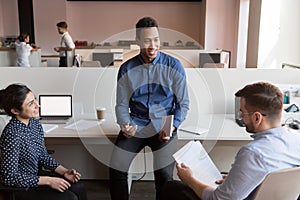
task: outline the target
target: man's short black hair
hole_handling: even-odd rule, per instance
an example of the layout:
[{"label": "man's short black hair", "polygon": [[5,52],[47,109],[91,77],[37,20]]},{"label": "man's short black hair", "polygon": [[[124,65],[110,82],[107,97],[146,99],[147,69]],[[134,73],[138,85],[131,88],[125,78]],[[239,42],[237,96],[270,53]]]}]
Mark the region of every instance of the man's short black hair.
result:
[{"label": "man's short black hair", "polygon": [[137,22],[136,27],[136,37],[138,38],[140,37],[140,33],[141,29],[145,28],[156,27],[158,28],[158,24],[155,19],[154,19],[150,17],[144,17],[142,18]]},{"label": "man's short black hair", "polygon": [[64,21],[60,22],[55,25],[58,27],[67,29],[68,26],[66,22]]}]

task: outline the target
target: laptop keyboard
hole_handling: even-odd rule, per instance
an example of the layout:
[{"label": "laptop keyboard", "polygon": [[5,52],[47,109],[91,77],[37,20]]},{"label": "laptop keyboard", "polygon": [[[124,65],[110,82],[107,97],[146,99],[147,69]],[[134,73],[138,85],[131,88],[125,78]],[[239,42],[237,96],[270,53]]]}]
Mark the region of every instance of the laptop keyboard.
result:
[{"label": "laptop keyboard", "polygon": [[69,117],[44,117],[40,119],[41,123],[50,124],[63,124],[67,123],[67,121],[71,118]]}]

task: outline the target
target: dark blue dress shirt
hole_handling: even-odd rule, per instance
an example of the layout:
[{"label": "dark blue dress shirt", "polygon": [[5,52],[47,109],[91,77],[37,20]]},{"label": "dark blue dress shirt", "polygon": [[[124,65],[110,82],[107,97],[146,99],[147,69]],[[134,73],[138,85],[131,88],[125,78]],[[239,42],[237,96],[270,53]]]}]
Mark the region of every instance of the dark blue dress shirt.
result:
[{"label": "dark blue dress shirt", "polygon": [[31,118],[28,125],[26,125],[20,121],[15,118],[12,118],[3,131],[0,139],[1,157],[0,174],[1,172],[1,182],[8,186],[27,187],[34,187],[38,186],[39,177],[38,174],[38,169],[39,165],[49,169],[54,170],[60,165],[48,154],[44,142],[44,134],[43,129],[41,124],[38,119]]},{"label": "dark blue dress shirt", "polygon": [[174,119],[173,126],[177,128],[182,123],[186,116],[189,108],[189,100],[187,87],[185,70],[179,60],[162,52],[158,52],[157,56],[152,63],[145,64],[140,54],[125,62],[120,68],[118,74],[116,112],[118,125],[122,125],[125,122],[138,125],[140,129],[151,122],[158,131],[160,130],[159,123],[154,122],[161,122],[161,116],[174,115]]}]

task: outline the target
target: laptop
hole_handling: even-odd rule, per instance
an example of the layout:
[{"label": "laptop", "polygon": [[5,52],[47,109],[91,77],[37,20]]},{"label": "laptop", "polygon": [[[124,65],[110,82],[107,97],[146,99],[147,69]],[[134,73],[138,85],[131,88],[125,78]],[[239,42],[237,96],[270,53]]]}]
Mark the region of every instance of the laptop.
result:
[{"label": "laptop", "polygon": [[39,110],[40,118],[41,123],[62,124],[64,124],[68,122],[72,117],[72,95],[67,95],[47,94],[48,95],[43,94],[39,96],[39,102],[40,106]]}]

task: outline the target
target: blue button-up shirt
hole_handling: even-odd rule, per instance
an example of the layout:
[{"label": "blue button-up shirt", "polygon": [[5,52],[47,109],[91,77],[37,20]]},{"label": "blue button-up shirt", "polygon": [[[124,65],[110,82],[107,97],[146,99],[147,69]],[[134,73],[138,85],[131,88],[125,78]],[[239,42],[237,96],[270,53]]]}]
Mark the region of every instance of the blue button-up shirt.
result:
[{"label": "blue button-up shirt", "polygon": [[44,133],[42,127],[40,123],[37,119],[31,118],[28,125],[26,125],[20,121],[15,118],[12,118],[3,131],[0,138],[1,158],[0,172],[1,174],[1,182],[8,186],[27,187],[33,187],[38,186],[39,177],[38,176],[38,165],[43,166],[49,169],[53,170],[57,168],[59,164],[48,154],[44,142]]},{"label": "blue button-up shirt", "polygon": [[275,128],[262,132],[253,134],[254,141],[241,148],[237,155],[230,171],[224,182],[215,190],[206,189],[203,193],[203,200],[234,200],[251,199],[254,189],[262,183],[267,174],[282,169],[296,167],[300,165],[300,134],[297,132],[292,132],[283,127]]},{"label": "blue button-up shirt", "polygon": [[160,128],[155,122],[160,120],[162,116],[174,115],[173,127],[177,127],[182,123],[186,116],[189,108],[189,100],[186,79],[186,75],[183,67],[179,60],[159,51],[152,63],[145,64],[141,56],[142,55],[137,55],[123,64],[120,68],[118,73],[117,94],[116,111],[117,121],[120,126],[124,122],[129,122],[138,125],[139,129],[138,130],[147,125],[151,122],[158,132]]}]

